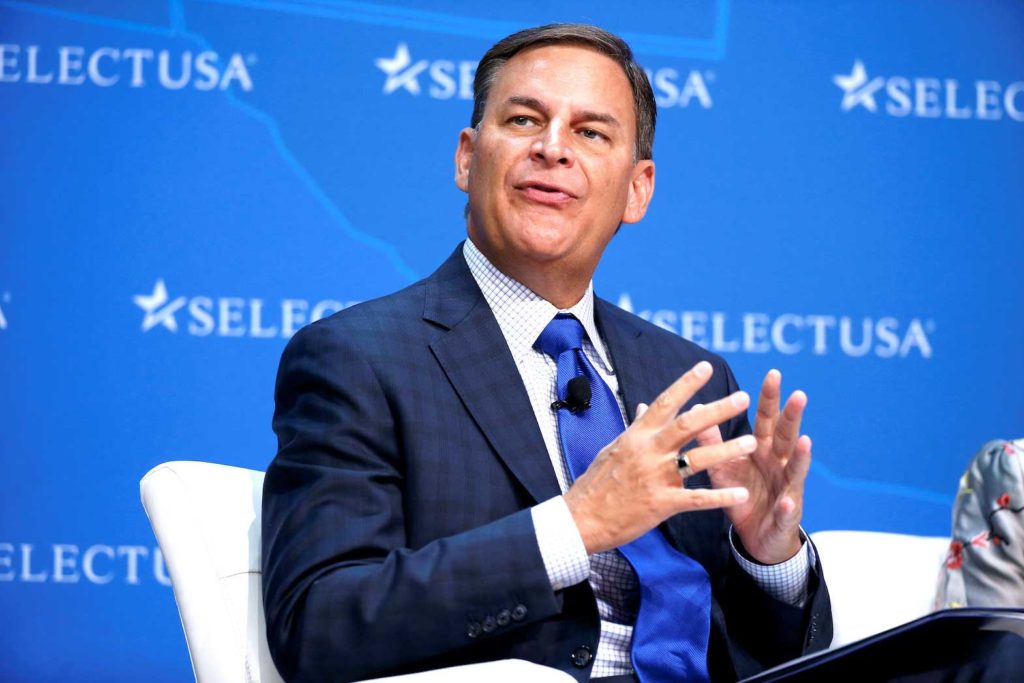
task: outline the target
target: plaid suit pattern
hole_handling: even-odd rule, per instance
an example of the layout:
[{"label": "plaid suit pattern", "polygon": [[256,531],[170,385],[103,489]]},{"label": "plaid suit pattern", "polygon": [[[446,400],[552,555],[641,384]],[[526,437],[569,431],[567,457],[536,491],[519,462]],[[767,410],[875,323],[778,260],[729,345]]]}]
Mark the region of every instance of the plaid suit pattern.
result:
[{"label": "plaid suit pattern", "polygon": [[[591,666],[574,667],[571,654],[582,645],[597,647],[601,626],[593,594],[586,582],[553,592],[537,543],[530,507],[560,494],[528,396],[500,330],[459,252],[455,254],[431,277],[388,297],[356,306],[302,329],[283,353],[278,376],[274,422],[280,448],[265,477],[263,519],[263,580],[268,642],[278,668],[287,680],[349,680],[515,656],[565,670],[581,681],[589,679]],[[700,515],[665,533],[704,565],[720,584],[714,609],[709,667],[728,678],[801,651],[805,644],[804,611],[780,607],[730,573],[722,516]],[[595,313],[620,375],[629,368],[626,405],[648,399],[665,374],[709,355],[598,300]],[[663,369],[631,357],[642,329],[658,346],[670,341]],[[706,403],[729,390],[729,373],[716,358],[717,380],[696,398]],[[782,627],[770,653],[758,651],[766,624]],[[749,632],[725,618],[739,611],[746,613]],[[820,590],[810,611],[827,610],[827,592]],[[726,427],[729,434],[744,428],[745,422]]]}]

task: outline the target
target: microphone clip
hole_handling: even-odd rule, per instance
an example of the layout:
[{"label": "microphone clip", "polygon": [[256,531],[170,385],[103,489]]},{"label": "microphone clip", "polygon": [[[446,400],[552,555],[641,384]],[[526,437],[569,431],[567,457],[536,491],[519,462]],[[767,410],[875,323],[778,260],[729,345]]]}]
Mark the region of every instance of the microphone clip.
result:
[{"label": "microphone clip", "polygon": [[590,405],[590,401],[579,403],[572,401],[570,396],[570,400],[556,400],[551,405],[551,409],[556,412],[559,410],[564,408],[575,414],[589,409]]},{"label": "microphone clip", "polygon": [[567,394],[566,398],[557,400],[551,404],[551,409],[556,412],[562,408],[566,408],[573,414],[589,409],[592,395],[590,386],[586,377],[582,376],[577,376],[568,382],[567,387]]}]

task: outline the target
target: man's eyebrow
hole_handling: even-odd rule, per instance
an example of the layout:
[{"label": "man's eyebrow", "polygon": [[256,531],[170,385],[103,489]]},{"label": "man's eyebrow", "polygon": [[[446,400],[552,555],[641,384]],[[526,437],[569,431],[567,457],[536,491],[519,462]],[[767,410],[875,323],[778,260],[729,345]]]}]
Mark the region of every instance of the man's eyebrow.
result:
[{"label": "man's eyebrow", "polygon": [[534,109],[538,111],[546,111],[546,108],[541,101],[535,98],[526,96],[513,95],[508,98],[505,104],[522,106]]},{"label": "man's eyebrow", "polygon": [[[589,122],[604,123],[616,127],[620,127],[620,123],[617,118],[610,114],[588,110],[582,110],[576,114],[575,119]],[[514,95],[508,98],[505,104],[522,106],[533,109],[540,112],[546,112],[547,108],[541,101],[534,97]]]},{"label": "man's eyebrow", "polygon": [[620,123],[615,117],[610,114],[597,112],[589,110],[583,110],[578,115],[578,119],[582,121],[604,123],[616,127],[620,127]]}]

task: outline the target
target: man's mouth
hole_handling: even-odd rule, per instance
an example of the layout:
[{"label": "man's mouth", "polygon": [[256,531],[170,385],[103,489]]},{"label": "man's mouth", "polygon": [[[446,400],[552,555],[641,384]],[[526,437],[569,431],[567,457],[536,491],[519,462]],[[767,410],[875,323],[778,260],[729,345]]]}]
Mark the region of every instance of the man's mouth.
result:
[{"label": "man's mouth", "polygon": [[576,199],[576,196],[563,187],[553,184],[536,181],[527,181],[516,186],[516,189],[522,193],[529,200],[535,202],[548,205],[559,205],[564,204]]}]

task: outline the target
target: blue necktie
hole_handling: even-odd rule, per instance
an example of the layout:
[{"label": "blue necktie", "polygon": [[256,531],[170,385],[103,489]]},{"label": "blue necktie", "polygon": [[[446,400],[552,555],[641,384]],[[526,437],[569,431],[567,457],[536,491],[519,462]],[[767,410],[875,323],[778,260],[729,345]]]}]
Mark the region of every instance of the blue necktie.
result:
[{"label": "blue necktie", "polygon": [[[619,549],[638,575],[641,592],[639,609],[633,635],[631,658],[635,672],[643,683],[667,683],[671,681],[709,681],[706,659],[710,625],[711,590],[708,575],[700,564],[672,547],[658,529],[654,529]],[[614,395],[581,350],[585,330],[581,323],[572,315],[558,314],[544,329],[534,346],[554,359],[557,365],[557,395],[562,402],[569,396],[569,381],[583,375],[591,387],[590,408],[573,410],[563,407],[558,409],[558,423],[563,450],[573,479],[581,475],[590,465],[600,450],[625,429]]]}]

